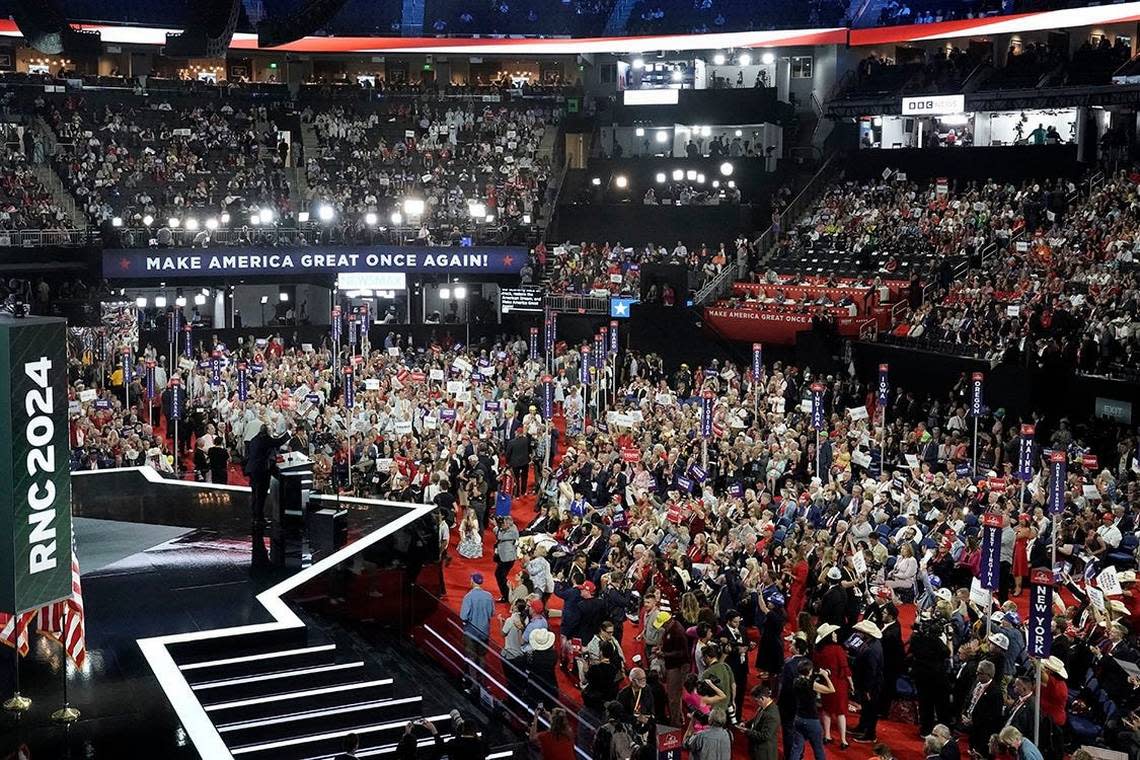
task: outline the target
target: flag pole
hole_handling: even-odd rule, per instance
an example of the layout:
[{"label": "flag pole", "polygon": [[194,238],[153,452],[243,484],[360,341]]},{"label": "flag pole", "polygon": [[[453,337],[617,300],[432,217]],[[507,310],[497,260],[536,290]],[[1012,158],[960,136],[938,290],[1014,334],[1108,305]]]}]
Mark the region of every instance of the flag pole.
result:
[{"label": "flag pole", "polygon": [[3,709],[8,712],[20,714],[28,711],[32,705],[32,700],[20,693],[20,671],[19,634],[20,616],[17,612],[12,614],[11,621],[15,634],[13,642],[14,670],[14,694],[3,703]]},{"label": "flag pole", "polygon": [[62,678],[63,684],[63,705],[51,714],[51,720],[56,723],[69,724],[76,722],[81,715],[80,711],[69,704],[68,689],[70,658],[67,653],[66,647],[61,639],[60,644],[61,652],[63,656]]}]

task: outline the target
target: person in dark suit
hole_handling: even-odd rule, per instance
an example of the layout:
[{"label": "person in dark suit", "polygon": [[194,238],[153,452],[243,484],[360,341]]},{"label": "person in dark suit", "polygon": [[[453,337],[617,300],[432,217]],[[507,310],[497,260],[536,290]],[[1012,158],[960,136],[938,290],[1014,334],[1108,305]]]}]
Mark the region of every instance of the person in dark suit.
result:
[{"label": "person in dark suit", "polygon": [[289,434],[278,437],[271,436],[267,426],[263,424],[258,434],[248,442],[246,449],[246,458],[243,471],[248,476],[251,490],[251,520],[252,562],[253,566],[265,565],[269,564],[269,557],[264,544],[265,502],[270,487],[270,464],[274,457],[277,449],[289,439]]},{"label": "person in dark suit", "polygon": [[524,495],[527,491],[530,460],[530,441],[526,435],[524,428],[520,426],[515,432],[514,437],[508,441],[504,449],[504,454],[514,477],[514,485],[513,496],[518,497]]},{"label": "person in dark suit", "polygon": [[897,619],[898,615],[897,608],[892,604],[885,606],[882,611],[883,625],[882,629],[883,669],[883,685],[880,700],[879,716],[887,717],[896,692],[897,679],[905,672],[906,653]]},{"label": "person in dark suit", "polygon": [[[1034,683],[1032,679],[1024,676],[1018,676],[1013,683],[1014,702],[1010,704],[1005,714],[1005,725],[1014,726],[1026,736],[1033,736],[1033,732],[1036,712],[1033,699]],[[1041,734],[1045,735],[1046,731],[1044,729]]]},{"label": "person in dark suit", "polygon": [[1002,707],[1003,703],[1000,691],[1000,686],[994,679],[996,668],[990,660],[982,660],[978,662],[975,684],[965,697],[962,718],[963,725],[967,730],[971,749],[984,756],[989,756],[989,738],[1000,730],[1004,722]]},{"label": "person in dark suit", "polygon": [[749,760],[778,760],[777,738],[782,730],[779,710],[772,698],[772,693],[769,687],[761,685],[754,689],[753,694],[757,702],[758,709],[756,715],[745,724],[745,732],[749,741]]},{"label": "person in dark suit", "polygon": [[864,635],[865,642],[858,650],[855,656],[852,669],[854,683],[862,708],[858,725],[851,734],[856,742],[865,743],[873,743],[877,741],[877,726],[884,673],[882,632],[872,621],[862,620],[854,626],[854,630]]}]

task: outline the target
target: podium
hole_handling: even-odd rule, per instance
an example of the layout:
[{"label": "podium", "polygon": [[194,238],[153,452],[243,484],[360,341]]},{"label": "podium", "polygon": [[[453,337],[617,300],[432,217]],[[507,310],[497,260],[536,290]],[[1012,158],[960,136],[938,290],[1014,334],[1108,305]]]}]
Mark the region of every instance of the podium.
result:
[{"label": "podium", "polygon": [[307,456],[298,452],[288,452],[277,456],[272,472],[269,495],[266,504],[269,523],[268,530],[270,541],[270,561],[273,565],[301,569],[305,560],[305,523],[313,482],[313,463]]}]

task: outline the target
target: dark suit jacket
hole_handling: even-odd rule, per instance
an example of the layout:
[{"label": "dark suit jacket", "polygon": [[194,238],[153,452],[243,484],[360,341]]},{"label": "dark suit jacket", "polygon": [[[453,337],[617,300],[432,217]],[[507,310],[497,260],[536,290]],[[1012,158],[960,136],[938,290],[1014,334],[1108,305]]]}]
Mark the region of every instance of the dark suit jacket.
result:
[{"label": "dark suit jacket", "polygon": [[504,452],[509,467],[523,467],[529,465],[529,440],[525,437],[516,437],[508,441],[505,447]]},{"label": "dark suit jacket", "polygon": [[[990,736],[1000,730],[1004,724],[1004,715],[999,683],[995,680],[991,682],[983,693],[973,711],[971,724],[969,728],[969,736],[970,746],[984,755],[988,755],[988,745]],[[967,692],[965,697],[967,707],[971,692]]]},{"label": "dark suit jacket", "polygon": [[755,717],[747,723],[745,730],[749,740],[749,754],[750,760],[778,760],[777,739],[781,732],[781,723],[779,711],[777,705],[773,702],[766,709],[759,711]]},{"label": "dark suit jacket", "polygon": [[244,471],[245,475],[261,475],[267,473],[269,469],[269,464],[276,448],[282,445],[290,438],[286,435],[275,437],[260,432],[247,443]]}]

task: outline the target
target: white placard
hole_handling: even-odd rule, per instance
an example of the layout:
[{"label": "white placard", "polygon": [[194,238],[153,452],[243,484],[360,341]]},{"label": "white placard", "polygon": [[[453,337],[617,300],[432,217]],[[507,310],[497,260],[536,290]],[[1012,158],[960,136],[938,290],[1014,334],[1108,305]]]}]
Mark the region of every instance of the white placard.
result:
[{"label": "white placard", "polygon": [[455,394],[456,400],[463,403],[469,403],[472,397],[470,390],[463,390]]},{"label": "white placard", "polygon": [[365,390],[373,390],[377,391],[380,390],[380,380],[377,378],[365,378]]},{"label": "white placard", "polygon": [[916,455],[912,454],[905,454],[904,458],[909,468],[914,469],[919,469],[919,461]]},{"label": "white placard", "polygon": [[1096,486],[1091,484],[1084,484],[1082,487],[1082,492],[1085,499],[1091,501],[1098,501],[1102,500],[1102,497]]},{"label": "white placard", "polygon": [[395,430],[398,435],[407,435],[412,433],[412,422],[409,420],[400,420],[395,422]]},{"label": "white placard", "polygon": [[669,406],[673,404],[673,398],[672,394],[665,392],[659,392],[656,396],[656,403],[662,405]]},{"label": "white placard", "polygon": [[426,429],[435,429],[438,425],[438,420],[435,416],[429,415],[423,418],[423,427]]},{"label": "white placard", "polygon": [[857,575],[861,577],[865,575],[867,570],[866,561],[861,551],[856,551],[851,556],[851,563]]},{"label": "white placard", "polygon": [[442,369],[434,368],[429,371],[429,379],[433,381],[440,381],[444,380],[445,375]]},{"label": "white placard", "polygon": [[1095,609],[1102,613],[1106,611],[1105,595],[1099,588],[1088,586],[1086,590],[1088,594],[1090,602]]},{"label": "white placard", "polygon": [[81,413],[81,406],[79,401],[75,400],[69,401],[68,408],[69,414],[77,415]]},{"label": "white placard", "polygon": [[479,373],[485,377],[493,377],[496,371],[494,366],[481,366],[479,369]]},{"label": "white placard", "polygon": [[805,399],[800,402],[800,409],[802,412],[810,414],[812,411],[812,401],[809,399]]},{"label": "white placard", "polygon": [[864,406],[858,406],[856,407],[852,407],[848,409],[848,414],[853,421],[867,419],[869,415],[867,408]]},{"label": "white placard", "polygon": [[452,367],[465,374],[471,373],[472,368],[471,363],[462,357],[456,357],[452,363]]},{"label": "white placard", "polygon": [[394,346],[388,348],[387,352],[389,356],[397,358],[400,356],[400,349]]},{"label": "white placard", "polygon": [[312,343],[303,343],[302,346],[303,352],[308,353],[314,353],[314,348]]},{"label": "white placard", "polygon": [[933,95],[902,98],[901,111],[903,116],[922,116],[960,114],[965,111],[965,94],[955,95]]},{"label": "white placard", "polygon": [[446,392],[449,394],[454,395],[458,394],[464,390],[465,383],[463,381],[451,380],[446,383]]},{"label": "white placard", "polygon": [[871,459],[870,455],[859,450],[851,451],[851,462],[856,465],[869,470],[871,463]]},{"label": "white placard", "polygon": [[975,577],[971,582],[970,595],[970,601],[981,609],[985,615],[989,614],[991,606],[991,592],[982,587],[979,579]]},{"label": "white placard", "polygon": [[84,403],[93,401],[97,399],[97,391],[94,389],[89,389],[79,392],[79,401]]},{"label": "white placard", "polygon": [[1122,594],[1122,590],[1117,575],[1116,568],[1112,566],[1106,566],[1097,576],[1097,586],[1107,597],[1118,596]]}]

